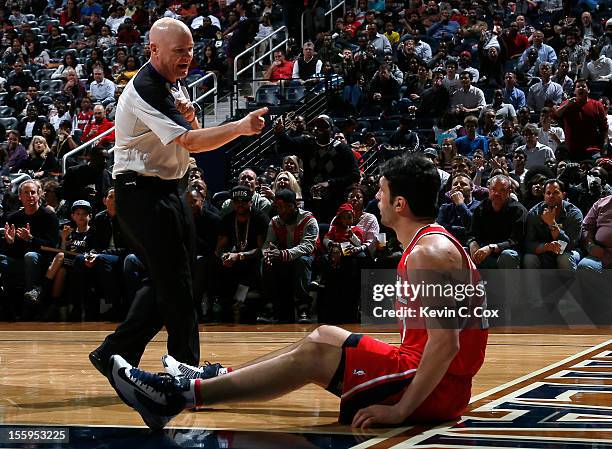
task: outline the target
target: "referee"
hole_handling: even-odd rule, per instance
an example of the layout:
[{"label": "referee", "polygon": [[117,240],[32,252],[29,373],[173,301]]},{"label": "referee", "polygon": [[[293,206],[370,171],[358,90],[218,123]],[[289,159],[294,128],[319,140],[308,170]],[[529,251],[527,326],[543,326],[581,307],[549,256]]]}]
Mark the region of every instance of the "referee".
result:
[{"label": "referee", "polygon": [[167,352],[177,359],[198,366],[200,355],[197,317],[192,288],[192,264],[194,260],[195,232],[191,211],[179,191],[179,182],[188,170],[190,153],[212,151],[239,136],[257,134],[264,128],[266,108],[254,111],[239,121],[207,129],[200,128],[193,105],[178,80],[187,76],[193,53],[193,38],[185,23],[169,18],[162,18],[155,22],[150,31],[151,58],[127,85],[119,99],[116,112],[116,141],[114,149],[114,170],[117,217],[131,249],[146,266],[149,277],[137,293],[125,320],[88,358],[103,375],[107,375],[110,355],[119,354],[137,367],[148,342],[165,326],[168,333]]}]

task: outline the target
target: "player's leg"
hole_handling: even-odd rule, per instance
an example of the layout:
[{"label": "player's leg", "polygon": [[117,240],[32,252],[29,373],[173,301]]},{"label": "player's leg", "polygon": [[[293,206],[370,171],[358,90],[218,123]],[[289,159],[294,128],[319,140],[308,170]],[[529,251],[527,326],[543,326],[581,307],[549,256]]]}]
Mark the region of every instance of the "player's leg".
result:
[{"label": "player's leg", "polygon": [[[237,366],[233,367],[230,371],[240,370],[277,357],[295,350],[302,345],[309,342],[316,343],[322,343],[341,348],[348,337],[352,333],[340,327],[323,325],[317,328],[305,337],[289,345]],[[205,378],[216,377],[219,372],[215,369],[212,375],[205,367],[199,368],[191,366],[169,357],[165,356],[162,360],[167,373],[177,376],[184,376],[192,378],[200,377]],[[195,374],[198,372],[202,372],[206,369],[206,374],[199,376]],[[193,373],[194,375],[188,375],[185,373]]]},{"label": "player's leg", "polygon": [[290,345],[255,359],[233,368],[234,371],[248,367],[269,360],[273,359],[279,356],[290,352],[296,349],[300,346],[308,342],[318,343],[322,343],[341,348],[348,337],[351,333],[346,330],[336,326],[322,325],[317,328],[307,336]]},{"label": "player's leg", "polygon": [[123,401],[138,411],[147,425],[152,428],[161,428],[184,408],[191,408],[197,405],[208,405],[241,401],[266,400],[276,398],[310,383],[326,387],[331,383],[342,359],[343,348],[323,343],[305,342],[293,350],[276,357],[231,373],[208,380],[180,378],[149,373],[133,367],[118,355],[111,357],[111,383]]},{"label": "player's leg", "polygon": [[340,363],[342,354],[342,347],[334,346],[328,344],[306,341],[290,351],[277,356],[240,369],[223,376],[201,381],[195,388],[199,389],[195,394],[200,398],[202,405],[208,405],[241,401],[260,401],[273,399],[300,388],[305,385],[313,383],[325,388],[329,385]]}]

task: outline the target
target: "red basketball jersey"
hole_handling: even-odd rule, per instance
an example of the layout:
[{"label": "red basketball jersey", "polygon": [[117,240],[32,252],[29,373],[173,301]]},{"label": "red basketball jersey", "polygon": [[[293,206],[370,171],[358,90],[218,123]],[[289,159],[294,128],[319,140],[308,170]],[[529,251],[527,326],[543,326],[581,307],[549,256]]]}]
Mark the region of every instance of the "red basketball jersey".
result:
[{"label": "red basketball jersey", "polygon": [[[450,365],[447,374],[462,376],[474,376],[481,366],[484,360],[488,334],[488,323],[486,318],[480,316],[486,308],[486,297],[483,284],[476,266],[460,244],[448,231],[438,224],[431,224],[420,229],[405,250],[397,268],[397,280],[402,283],[410,284],[406,266],[411,253],[422,237],[429,235],[443,235],[453,243],[461,255],[466,272],[466,282],[483,294],[474,294],[455,302],[457,306],[455,310],[462,309],[462,316],[457,318],[459,327],[460,349]],[[418,364],[422,356],[428,337],[425,318],[419,311],[423,306],[418,295],[409,297],[397,296],[395,308],[399,312],[403,310],[402,316],[399,320],[401,338],[400,353],[413,359]],[[406,317],[406,309],[413,309],[414,317]]]}]

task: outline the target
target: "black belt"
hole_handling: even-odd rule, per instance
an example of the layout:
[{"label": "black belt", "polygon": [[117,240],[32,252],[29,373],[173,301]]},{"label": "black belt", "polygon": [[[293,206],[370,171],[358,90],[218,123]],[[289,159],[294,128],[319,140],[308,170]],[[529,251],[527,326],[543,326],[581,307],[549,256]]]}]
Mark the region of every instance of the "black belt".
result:
[{"label": "black belt", "polygon": [[116,175],[116,184],[119,186],[135,185],[140,186],[154,186],[169,189],[176,189],[178,186],[181,179],[171,179],[169,180],[160,178],[156,176],[145,176],[139,173],[132,171],[129,171]]}]

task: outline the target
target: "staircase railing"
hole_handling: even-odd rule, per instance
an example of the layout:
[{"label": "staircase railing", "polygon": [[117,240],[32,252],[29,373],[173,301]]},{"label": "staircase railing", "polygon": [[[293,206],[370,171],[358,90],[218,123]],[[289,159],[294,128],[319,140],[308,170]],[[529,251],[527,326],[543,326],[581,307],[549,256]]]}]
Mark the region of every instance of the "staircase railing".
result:
[{"label": "staircase railing", "polygon": [[[274,154],[273,149],[276,143],[276,138],[271,127],[244,146],[244,140],[239,141],[226,152],[231,159],[230,168],[231,171],[230,176],[234,176],[244,168],[256,166],[268,157]],[[317,116],[327,111],[328,100],[327,93],[323,92],[311,92],[307,93],[304,103],[292,111],[296,115],[302,115],[308,123]]]},{"label": "staircase railing", "polygon": [[[234,66],[233,75],[235,110],[237,110],[239,106],[239,100],[238,77],[245,72],[250,69],[252,70],[251,82],[252,84],[252,92],[255,93],[256,89],[256,80],[258,77],[256,76],[257,64],[261,61],[273,54],[274,51],[283,46],[285,46],[286,50],[289,38],[288,31],[286,26],[282,26],[272,33],[245,50],[235,57],[233,62]],[[237,69],[240,58],[252,52],[252,60],[239,70]],[[282,33],[284,36],[283,40],[279,43],[273,46],[272,45],[274,37]],[[257,51],[260,47],[267,46],[268,40],[270,43],[269,50],[264,50],[262,55],[257,58]]]},{"label": "staircase railing", "polygon": [[[329,31],[332,32],[334,29],[333,12],[337,9],[341,7],[343,8],[343,17],[346,13],[346,5],[345,0],[343,0],[336,5],[331,7],[324,15],[326,17],[330,16],[330,27]],[[304,11],[301,16],[301,45],[304,46],[304,27],[305,29],[304,20],[306,15],[309,11]]]}]

